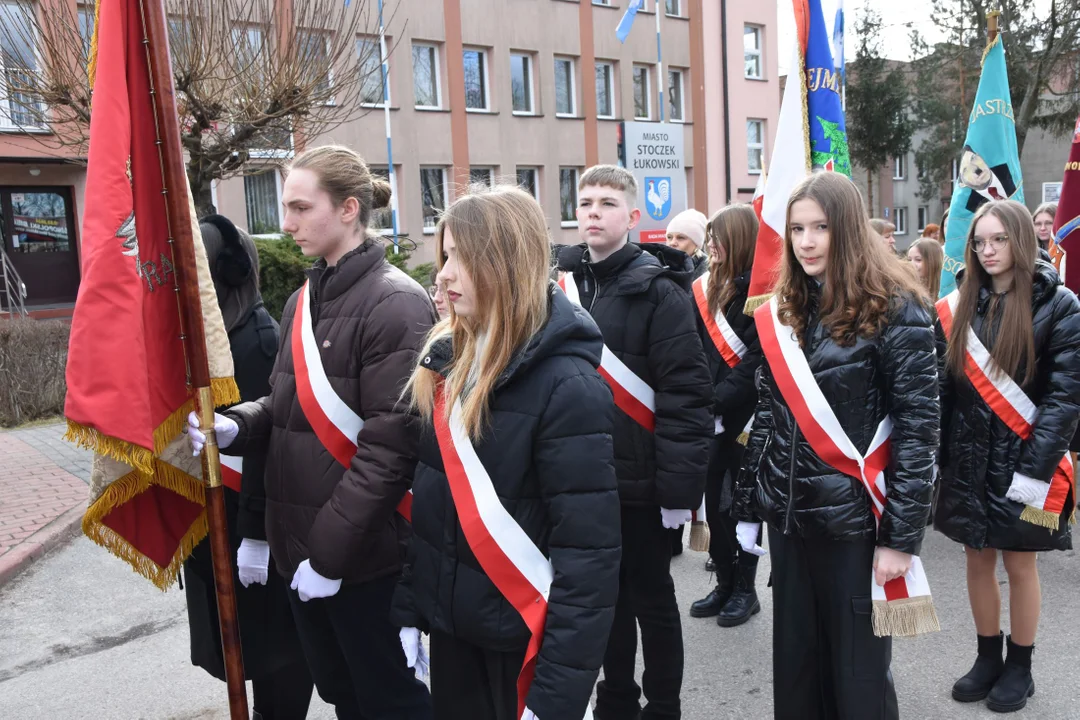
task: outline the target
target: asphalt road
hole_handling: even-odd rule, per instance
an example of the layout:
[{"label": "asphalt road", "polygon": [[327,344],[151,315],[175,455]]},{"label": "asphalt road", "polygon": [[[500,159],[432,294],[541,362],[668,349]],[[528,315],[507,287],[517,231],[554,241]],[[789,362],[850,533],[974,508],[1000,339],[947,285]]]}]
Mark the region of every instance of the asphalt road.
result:
[{"label": "asphalt road", "polygon": [[[227,719],[225,686],[190,664],[184,595],[178,588],[163,594],[107,553],[82,537],[37,562],[36,567],[0,591],[0,716],[3,720],[80,719]],[[770,662],[771,598],[764,586],[769,560],[764,557],[759,575],[763,612],[741,628],[721,629],[709,620],[694,620],[684,616],[689,603],[709,590],[710,577],[703,569],[704,555],[687,551],[672,564],[684,620],[686,667],[683,695],[685,720],[770,718],[773,709]],[[943,631],[930,637],[895,642],[893,668],[903,718],[998,718],[981,704],[959,705],[948,696],[952,681],[968,669],[974,653],[974,629],[967,606],[962,549],[931,532],[923,553]],[[1039,561],[1043,584],[1043,617],[1033,664],[1038,691],[1020,717],[1059,720],[1080,718],[1080,566],[1074,552],[1045,554]],[[315,697],[309,718],[334,718],[332,710]],[[1007,609],[1007,583],[1002,569],[999,576]]]}]

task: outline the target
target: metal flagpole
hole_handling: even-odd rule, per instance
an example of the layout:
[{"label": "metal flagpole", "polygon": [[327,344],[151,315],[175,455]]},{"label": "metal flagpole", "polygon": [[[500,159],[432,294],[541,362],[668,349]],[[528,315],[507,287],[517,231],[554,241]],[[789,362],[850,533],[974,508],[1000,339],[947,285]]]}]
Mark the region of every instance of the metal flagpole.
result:
[{"label": "metal flagpole", "polygon": [[661,46],[661,15],[663,11],[663,4],[667,0],[655,0],[656,30],[657,54],[657,85],[658,93],[659,113],[658,117],[660,122],[664,122],[664,81]]},{"label": "metal flagpole", "polygon": [[393,158],[392,147],[391,119],[388,77],[388,57],[383,16],[383,0],[378,1],[378,11],[381,70],[386,138],[388,163],[388,176],[391,189],[391,213],[394,251],[396,255],[399,249],[398,230],[398,212],[399,202]]}]

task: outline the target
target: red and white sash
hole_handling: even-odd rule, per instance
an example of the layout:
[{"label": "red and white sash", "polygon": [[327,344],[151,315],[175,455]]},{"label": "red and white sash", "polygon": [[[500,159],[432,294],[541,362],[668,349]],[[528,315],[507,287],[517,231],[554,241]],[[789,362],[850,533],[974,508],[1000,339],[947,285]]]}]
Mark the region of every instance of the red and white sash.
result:
[{"label": "red and white sash", "polygon": [[693,282],[693,291],[695,302],[712,342],[729,367],[734,368],[746,354],[747,348],[731,327],[721,308],[714,314],[709,312],[707,291],[711,273],[706,273]]},{"label": "red and white sash", "polygon": [[[1000,369],[973,329],[969,326],[966,338],[965,373],[980,396],[999,419],[1024,441],[1032,435],[1039,410],[1018,384]],[[1037,503],[1027,505],[1021,519],[1033,521],[1052,530],[1058,530],[1060,515],[1065,509],[1074,488],[1075,476],[1072,458],[1069,452],[1065,452],[1043,494]],[[959,291],[955,290],[947,296],[939,300],[936,306],[946,337],[950,336],[954,314],[959,298]],[[1028,512],[1026,508],[1031,508],[1036,512]]]},{"label": "red and white sash", "polygon": [[[339,396],[330,383],[322,363],[321,353],[313,331],[310,306],[309,287],[310,281],[305,281],[297,301],[291,338],[291,343],[298,397],[302,411],[321,443],[342,466],[349,468],[358,448],[357,439],[365,422]],[[411,521],[412,490],[406,493],[397,509],[399,513]]]},{"label": "red and white sash", "polygon": [[[849,438],[817,383],[806,357],[791,329],[780,322],[777,312],[778,299],[774,297],[756,310],[754,316],[762,349],[777,386],[811,448],[825,462],[837,470],[858,480],[867,492],[878,526],[886,504],[887,492],[885,473],[890,457],[891,418],[887,416],[882,420],[866,453],[860,453]],[[930,601],[931,593],[921,559],[915,555],[908,573],[881,586],[875,582],[871,570],[871,593],[873,601],[875,635],[913,635],[940,629]]]},{"label": "red and white sash", "polygon": [[461,402],[456,400],[447,420],[444,384],[439,382],[433,416],[438,444],[453,500],[465,538],[485,573],[522,618],[531,634],[517,683],[518,697],[517,718],[523,714],[543,636],[553,572],[550,562],[517,523],[499,500],[489,475],[479,458],[461,420]]},{"label": "red and white sash", "polygon": [[[612,389],[616,406],[651,433],[655,430],[655,391],[627,367],[605,344],[603,347],[601,361],[598,371]],[[579,291],[571,274],[567,273],[560,277],[558,284],[572,303],[581,307]]]},{"label": "red and white sash", "polygon": [[229,488],[237,492],[241,491],[241,481],[243,469],[243,458],[238,456],[231,456],[220,454],[222,481],[224,486]]}]

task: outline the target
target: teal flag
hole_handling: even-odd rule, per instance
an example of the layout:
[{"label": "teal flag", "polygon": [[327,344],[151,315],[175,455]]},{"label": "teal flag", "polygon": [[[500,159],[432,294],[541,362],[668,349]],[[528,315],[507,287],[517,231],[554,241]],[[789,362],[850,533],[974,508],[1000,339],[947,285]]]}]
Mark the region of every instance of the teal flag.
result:
[{"label": "teal flag", "polygon": [[999,36],[984,55],[982,72],[973,109],[970,115],[965,144],[960,159],[946,227],[945,258],[942,274],[941,295],[945,296],[956,288],[956,272],[963,268],[967,236],[974,214],[983,203],[1010,198],[1024,203],[1022,177],[1016,138],[1014,117],[1003,46]]}]

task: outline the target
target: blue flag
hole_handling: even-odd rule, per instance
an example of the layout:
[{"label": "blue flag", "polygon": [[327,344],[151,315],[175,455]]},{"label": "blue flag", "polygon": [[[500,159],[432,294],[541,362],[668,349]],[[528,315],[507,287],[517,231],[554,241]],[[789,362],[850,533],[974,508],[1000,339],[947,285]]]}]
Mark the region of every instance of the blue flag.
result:
[{"label": "blue flag", "polygon": [[1010,199],[1024,202],[1023,183],[1016,138],[1014,117],[1003,46],[999,37],[993,43],[984,57],[981,76],[973,108],[970,115],[965,144],[960,159],[946,226],[941,291],[942,298],[954,290],[956,273],[963,268],[968,233],[974,214],[982,204],[993,200]]},{"label": "blue flag", "polygon": [[630,32],[637,13],[644,5],[644,0],[631,0],[627,8],[616,29],[616,34],[620,43],[624,43]]},{"label": "blue flag", "polygon": [[811,150],[811,163],[814,169],[832,170],[851,177],[851,167],[844,115],[842,110],[840,77],[834,66],[829,35],[826,30],[821,0],[807,0],[809,19],[808,37],[804,61],[807,91],[807,113]]}]

